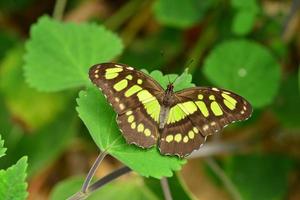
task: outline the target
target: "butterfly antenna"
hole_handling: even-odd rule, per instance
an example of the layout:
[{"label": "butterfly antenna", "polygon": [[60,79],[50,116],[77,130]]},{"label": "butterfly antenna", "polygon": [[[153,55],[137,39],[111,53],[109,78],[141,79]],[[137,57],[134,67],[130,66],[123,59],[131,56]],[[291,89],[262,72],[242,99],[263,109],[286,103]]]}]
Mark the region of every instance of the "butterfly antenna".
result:
[{"label": "butterfly antenna", "polygon": [[167,75],[168,79],[168,83],[171,84],[170,77],[169,79],[169,75]]},{"label": "butterfly antenna", "polygon": [[194,59],[191,59],[187,64],[185,68],[189,68],[194,61]]},{"label": "butterfly antenna", "polygon": [[177,79],[178,77],[179,79],[179,75],[178,74],[174,80],[173,80],[172,84],[174,84]]}]

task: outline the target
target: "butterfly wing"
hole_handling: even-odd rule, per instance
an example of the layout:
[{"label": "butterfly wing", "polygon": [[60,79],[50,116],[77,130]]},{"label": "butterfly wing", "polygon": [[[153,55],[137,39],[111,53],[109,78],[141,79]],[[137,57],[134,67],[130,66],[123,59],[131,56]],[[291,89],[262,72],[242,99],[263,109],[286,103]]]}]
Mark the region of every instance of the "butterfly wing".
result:
[{"label": "butterfly wing", "polygon": [[128,143],[132,143],[145,148],[149,148],[155,144],[159,135],[158,132],[158,124],[161,98],[164,91],[160,85],[156,81],[146,74],[127,65],[115,63],[105,63],[94,65],[89,72],[89,76],[91,80],[103,93],[118,115],[117,117],[117,121],[123,135]]},{"label": "butterfly wing", "polygon": [[227,125],[235,121],[245,120],[250,117],[252,110],[250,103],[240,96],[230,91],[216,88],[202,87],[197,87],[180,91],[174,94],[176,102],[171,108],[169,114],[167,122],[162,132],[161,138],[159,145],[162,154],[175,154],[182,157],[188,155],[194,150],[199,149],[204,142],[207,136],[219,131]]}]

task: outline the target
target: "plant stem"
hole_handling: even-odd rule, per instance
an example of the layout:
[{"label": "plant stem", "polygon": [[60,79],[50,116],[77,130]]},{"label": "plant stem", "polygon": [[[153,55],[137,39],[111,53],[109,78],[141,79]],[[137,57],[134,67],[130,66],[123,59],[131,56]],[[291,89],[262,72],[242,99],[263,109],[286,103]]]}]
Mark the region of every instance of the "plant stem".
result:
[{"label": "plant stem", "polygon": [[165,177],[164,177],[160,180],[161,184],[161,185],[163,192],[165,200],[171,200],[173,199],[171,194],[167,178]]},{"label": "plant stem", "polygon": [[132,17],[131,21],[129,21],[128,25],[125,27],[121,34],[121,36],[123,39],[125,46],[126,46],[131,43],[131,42],[139,31],[145,24],[148,19],[150,18],[151,14],[151,9],[153,1],[147,0],[145,1],[143,1],[143,3],[139,11],[136,15]]},{"label": "plant stem", "polygon": [[219,178],[220,178],[224,185],[231,194],[234,200],[240,200],[242,199],[240,194],[236,187],[235,186],[232,182],[227,176],[223,170],[216,162],[213,158],[209,157],[204,159],[206,160],[205,161],[208,165]]},{"label": "plant stem", "polygon": [[92,184],[88,189],[88,193],[90,193],[98,189],[108,183],[123,175],[132,171],[129,167],[125,166],[121,168],[120,168],[105,176],[101,179]]},{"label": "plant stem", "polygon": [[[189,71],[192,75],[194,71],[195,71],[198,64],[199,64],[200,60],[203,55],[205,49],[215,40],[216,36],[215,27],[213,26],[207,26],[205,31],[198,39],[194,47],[190,52],[188,56],[187,60],[184,66],[189,66]],[[194,62],[191,62],[192,61]]]},{"label": "plant stem", "polygon": [[83,200],[85,199],[96,190],[100,188],[110,182],[114,180],[123,175],[132,171],[129,167],[125,166],[116,170],[109,174],[98,180],[90,186],[88,188],[84,194],[82,191],[79,191],[67,199],[69,200]]},{"label": "plant stem", "polygon": [[98,156],[88,173],[88,175],[87,175],[82,187],[81,191],[82,193],[86,193],[88,189],[90,183],[94,175],[100,164],[107,154],[106,151],[102,151],[104,152],[100,152]]},{"label": "plant stem", "polygon": [[53,18],[57,20],[62,20],[64,11],[67,3],[67,0],[56,0],[56,2],[54,8],[53,14]]},{"label": "plant stem", "polygon": [[116,30],[127,20],[137,11],[143,1],[139,0],[132,0],[130,1],[129,1],[123,6],[113,15],[105,21],[105,24],[108,28],[112,30]]}]

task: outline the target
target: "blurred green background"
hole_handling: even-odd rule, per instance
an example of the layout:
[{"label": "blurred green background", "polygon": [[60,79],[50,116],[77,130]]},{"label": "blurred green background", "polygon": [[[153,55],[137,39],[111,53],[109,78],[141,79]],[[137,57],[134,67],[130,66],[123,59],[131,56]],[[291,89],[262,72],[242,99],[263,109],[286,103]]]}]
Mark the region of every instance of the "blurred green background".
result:
[{"label": "blurred green background", "polygon": [[[184,0],[56,0],[0,0],[0,170],[0,199],[10,199],[4,192],[11,191],[13,199],[63,199],[79,189],[85,175],[98,155],[99,150],[88,130],[80,119],[75,108],[82,101],[85,93],[81,93],[78,101],[78,92],[91,86],[87,74],[90,66],[97,63],[114,61],[124,63],[148,71],[159,70],[165,74],[182,74],[187,67],[193,82],[197,86],[214,86],[229,89],[248,99],[254,108],[253,116],[247,121],[236,123],[224,129],[222,133],[209,137],[204,147],[187,158],[187,163],[169,179],[173,199],[244,199],[279,200],[284,199],[295,200],[300,199],[300,131],[300,0]],[[158,179],[143,177],[133,172],[122,177],[102,188],[89,199],[163,199]],[[96,175],[96,179],[120,167],[123,163],[140,161],[134,157],[121,159],[116,155],[106,157]],[[16,190],[6,190],[12,184]],[[112,118],[108,115],[104,115],[109,122]]]}]

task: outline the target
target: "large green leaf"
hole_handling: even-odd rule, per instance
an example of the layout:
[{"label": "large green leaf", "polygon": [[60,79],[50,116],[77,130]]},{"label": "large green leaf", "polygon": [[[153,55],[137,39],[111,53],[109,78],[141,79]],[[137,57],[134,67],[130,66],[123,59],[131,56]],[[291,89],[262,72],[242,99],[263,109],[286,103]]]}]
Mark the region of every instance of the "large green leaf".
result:
[{"label": "large green leaf", "polygon": [[98,63],[109,61],[120,53],[122,49],[122,44],[119,38],[114,34],[107,30],[102,26],[94,24],[83,24],[65,23],[59,22],[45,16],[40,18],[36,24],[31,27],[30,38],[26,45],[25,65],[24,68],[26,78],[29,84],[37,89],[45,91],[57,91],[69,88],[83,86],[89,84],[88,75],[88,70],[91,65]]},{"label": "large green leaf", "polygon": [[209,0],[206,1],[190,0],[181,1],[183,0],[157,0],[154,6],[154,13],[159,22],[160,22],[165,25],[181,28],[184,28],[189,27],[195,24],[201,20],[205,13],[212,4],[213,1]]},{"label": "large green leaf", "polygon": [[217,86],[231,90],[247,98],[253,106],[257,108],[270,104],[273,100],[277,92],[279,86],[280,72],[280,66],[270,52],[263,46],[252,41],[244,40],[231,40],[223,43],[214,48],[205,61],[204,68],[204,72],[211,82]]},{"label": "large green leaf", "polygon": [[[158,200],[155,194],[150,191],[145,186],[142,179],[137,177],[132,177],[125,180],[127,181],[115,181],[106,185],[93,193],[86,199],[91,200],[99,200],[97,199],[106,200],[114,200],[112,199],[121,200],[129,200],[127,199],[134,200]],[[81,187],[85,178],[79,177],[73,177],[62,182],[56,185],[50,196],[50,200],[64,200],[77,192]]]},{"label": "large green leaf", "polygon": [[16,164],[10,167],[6,170],[0,170],[0,199],[3,200],[25,200],[28,194],[26,190],[27,186],[27,184],[25,181],[26,175],[27,161],[27,157],[22,157]]},{"label": "large green leaf", "polygon": [[144,176],[150,176],[158,178],[165,176],[172,176],[172,170],[179,170],[185,161],[181,160],[176,157],[161,156],[156,147],[148,150],[144,150],[134,145],[127,144],[120,132],[115,121],[115,114],[111,107],[107,103],[104,97],[102,96],[97,88],[93,87],[88,89],[85,91],[81,91],[77,100],[78,104],[77,110],[81,118],[87,127],[94,141],[102,151],[106,150],[110,154],[138,173]]},{"label": "large green leaf", "polygon": [[[127,144],[120,132],[115,121],[115,115],[112,109],[97,88],[93,87],[88,89],[85,91],[81,91],[77,100],[78,104],[77,110],[81,118],[87,127],[94,141],[102,151],[105,150],[110,154],[118,159],[135,171],[142,175],[147,177],[149,176],[157,178],[161,178],[163,176],[172,176],[172,171],[181,169],[181,165],[185,163],[185,160],[180,160],[178,157],[162,156],[155,147],[148,150],[142,149],[134,145]],[[175,90],[185,88],[191,86],[191,76],[186,72],[179,76],[175,83]],[[177,75],[163,76],[161,72],[155,71],[149,74],[154,77],[164,88],[168,82],[168,79],[174,80]]]},{"label": "large green leaf", "polygon": [[291,161],[283,155],[248,155],[246,156],[235,156],[229,160],[225,164],[225,169],[228,175],[231,179],[239,191],[244,200],[264,200],[269,199],[278,200],[283,199],[287,193],[288,189],[288,174],[291,168]]}]

